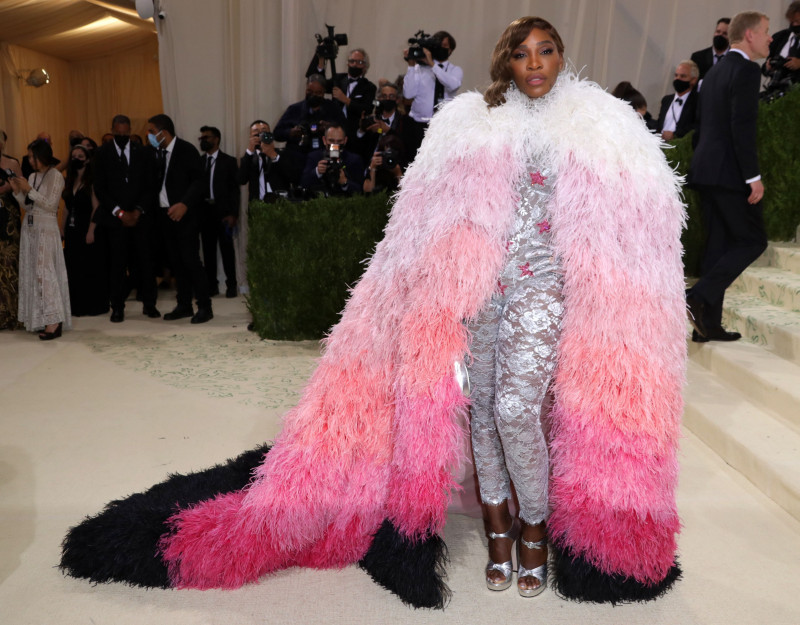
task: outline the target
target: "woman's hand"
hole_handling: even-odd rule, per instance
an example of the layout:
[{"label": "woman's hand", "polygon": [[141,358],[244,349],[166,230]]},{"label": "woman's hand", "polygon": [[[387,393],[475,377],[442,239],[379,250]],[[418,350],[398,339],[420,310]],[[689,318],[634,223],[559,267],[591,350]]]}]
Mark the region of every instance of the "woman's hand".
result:
[{"label": "woman's hand", "polygon": [[16,177],[10,179],[10,183],[12,188],[15,192],[20,193],[28,193],[31,189],[31,187],[27,180],[22,177]]}]

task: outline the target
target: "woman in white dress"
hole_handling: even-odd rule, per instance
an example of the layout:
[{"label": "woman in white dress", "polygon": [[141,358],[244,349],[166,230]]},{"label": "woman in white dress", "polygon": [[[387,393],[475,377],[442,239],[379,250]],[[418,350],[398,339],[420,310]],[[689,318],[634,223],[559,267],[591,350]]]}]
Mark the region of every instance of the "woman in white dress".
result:
[{"label": "woman in white dress", "polygon": [[34,170],[27,181],[23,178],[14,178],[11,183],[17,200],[25,210],[21,236],[19,267],[19,301],[18,318],[29,332],[39,331],[39,339],[49,340],[61,337],[62,330],[71,328],[71,315],[67,276],[57,216],[58,207],[64,186],[64,177],[54,168],[59,161],[53,157],[51,145],[43,140],[36,140],[28,146],[28,159]]}]

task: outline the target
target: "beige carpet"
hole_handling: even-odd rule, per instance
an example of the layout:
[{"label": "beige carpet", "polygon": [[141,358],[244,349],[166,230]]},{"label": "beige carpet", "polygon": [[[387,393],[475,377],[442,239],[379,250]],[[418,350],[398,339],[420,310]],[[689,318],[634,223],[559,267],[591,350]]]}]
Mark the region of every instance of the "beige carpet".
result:
[{"label": "beige carpet", "polygon": [[[138,304],[129,302],[125,324],[109,324],[107,317],[75,319],[75,330],[48,344],[25,332],[0,332],[0,625],[136,624],[375,623],[528,623],[532,622],[620,624],[761,623],[800,624],[800,525],[688,432],[682,444],[679,506],[685,526],[679,542],[684,578],[670,595],[654,603],[613,607],[565,602],[550,592],[528,601],[511,592],[491,593],[483,586],[482,568],[486,558],[480,520],[452,514],[445,532],[451,558],[449,581],[454,597],[444,613],[409,609],[353,566],[340,571],[288,570],[236,591],[149,591],[118,585],[96,586],[63,576],[56,568],[60,542],[67,529],[114,498],[144,489],[171,473],[201,469],[276,436],[281,415],[294,401],[318,354],[318,344],[260,341],[245,329],[249,317],[242,301],[216,298],[214,321],[201,326],[143,318]],[[172,307],[162,300],[162,312]]]}]

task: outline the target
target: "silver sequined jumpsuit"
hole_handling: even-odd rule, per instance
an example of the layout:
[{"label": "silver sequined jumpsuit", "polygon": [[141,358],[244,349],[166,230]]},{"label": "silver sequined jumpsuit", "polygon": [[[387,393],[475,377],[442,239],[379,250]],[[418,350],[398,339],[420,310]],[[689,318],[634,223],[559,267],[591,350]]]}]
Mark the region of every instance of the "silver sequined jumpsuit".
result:
[{"label": "silver sequined jumpsuit", "polygon": [[548,490],[549,458],[542,420],[549,385],[556,363],[562,313],[561,274],[550,245],[550,227],[547,217],[547,205],[555,182],[554,173],[547,168],[531,165],[521,185],[513,235],[507,244],[508,256],[494,295],[471,325],[473,362],[469,369],[472,384],[471,405],[471,436],[482,501],[496,506],[511,496],[510,481],[514,484],[520,506],[520,518],[528,524],[537,524],[548,517]]}]

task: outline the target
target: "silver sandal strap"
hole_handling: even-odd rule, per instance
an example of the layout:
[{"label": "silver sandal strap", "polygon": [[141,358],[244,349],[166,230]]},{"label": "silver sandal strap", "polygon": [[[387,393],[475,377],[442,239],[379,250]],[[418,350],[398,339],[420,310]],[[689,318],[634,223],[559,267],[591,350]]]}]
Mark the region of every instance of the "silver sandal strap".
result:
[{"label": "silver sandal strap", "polygon": [[541,550],[545,548],[547,544],[547,538],[544,538],[538,541],[532,542],[525,540],[521,535],[519,539],[523,545],[529,549],[534,549]]}]

